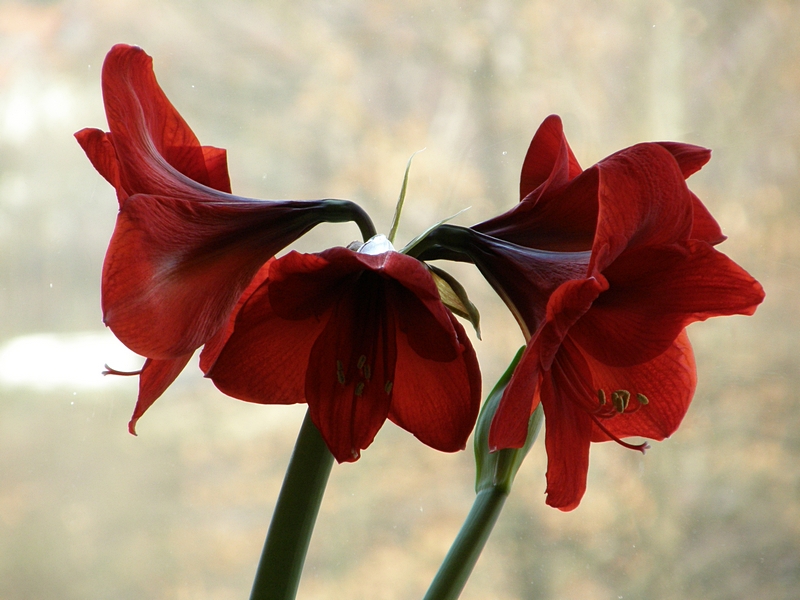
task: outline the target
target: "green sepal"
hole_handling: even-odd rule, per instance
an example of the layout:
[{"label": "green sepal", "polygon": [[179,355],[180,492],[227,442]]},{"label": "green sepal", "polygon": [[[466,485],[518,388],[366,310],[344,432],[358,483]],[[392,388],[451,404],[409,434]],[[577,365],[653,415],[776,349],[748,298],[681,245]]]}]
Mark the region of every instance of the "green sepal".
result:
[{"label": "green sepal", "polygon": [[396,235],[406,194],[409,175],[411,164],[415,155],[425,150],[424,148],[413,153],[407,162],[402,185],[389,233],[388,240],[393,244]]},{"label": "green sepal", "polygon": [[437,267],[430,265],[426,265],[431,273],[433,279],[437,287],[442,303],[450,309],[454,314],[468,320],[472,325],[479,340],[481,339],[480,324],[480,315],[476,306],[471,302],[465,289],[454,277],[445,271]]},{"label": "green sepal", "polygon": [[476,465],[476,493],[489,488],[502,488],[508,493],[518,470],[537,437],[543,422],[543,410],[541,404],[531,414],[528,424],[528,433],[524,446],[516,449],[505,449],[493,452],[489,451],[489,436],[490,426],[506,388],[525,350],[524,345],[517,353],[504,374],[500,378],[481,409],[475,430],[474,442]]},{"label": "green sepal", "polygon": [[[443,219],[431,226],[408,243],[400,252],[412,256],[417,257],[425,246],[426,246],[427,238],[433,234],[439,237],[439,228],[443,225],[470,209],[472,207],[467,207],[448,217]],[[461,229],[467,229],[463,228],[458,228]]]}]

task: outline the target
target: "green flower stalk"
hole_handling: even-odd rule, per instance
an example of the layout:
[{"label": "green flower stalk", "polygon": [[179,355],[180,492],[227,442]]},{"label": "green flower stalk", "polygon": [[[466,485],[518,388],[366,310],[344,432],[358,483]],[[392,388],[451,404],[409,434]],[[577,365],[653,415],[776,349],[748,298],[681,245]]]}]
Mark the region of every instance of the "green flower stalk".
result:
[{"label": "green flower stalk", "polygon": [[481,410],[475,431],[474,441],[476,465],[476,499],[459,533],[423,600],[454,600],[458,598],[472,571],[498,518],[522,462],[538,436],[543,420],[543,413],[541,405],[531,414],[528,425],[528,436],[523,447],[490,452],[488,442],[490,425],[505,390],[524,351],[524,346],[518,352],[489,395]]}]

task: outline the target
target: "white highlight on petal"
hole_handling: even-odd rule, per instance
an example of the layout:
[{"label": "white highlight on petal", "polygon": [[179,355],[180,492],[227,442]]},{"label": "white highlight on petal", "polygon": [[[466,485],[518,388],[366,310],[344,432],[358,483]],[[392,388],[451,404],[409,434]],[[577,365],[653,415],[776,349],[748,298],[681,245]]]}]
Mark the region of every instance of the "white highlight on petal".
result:
[{"label": "white highlight on petal", "polygon": [[381,234],[378,234],[369,239],[357,252],[370,255],[379,255],[391,251],[395,251],[395,248],[385,235]]}]

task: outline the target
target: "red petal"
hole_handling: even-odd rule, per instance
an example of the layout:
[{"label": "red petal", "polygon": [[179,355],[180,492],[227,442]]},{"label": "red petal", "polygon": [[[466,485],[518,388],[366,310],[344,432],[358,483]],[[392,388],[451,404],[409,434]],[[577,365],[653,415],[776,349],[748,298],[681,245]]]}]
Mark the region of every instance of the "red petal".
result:
[{"label": "red petal", "polygon": [[121,186],[120,181],[119,165],[114,147],[108,138],[108,134],[93,128],[85,128],[75,134],[76,138],[94,167],[117,191],[118,200],[121,204],[129,195]]},{"label": "red petal", "polygon": [[519,203],[504,214],[474,226],[473,230],[523,246],[545,250],[574,252],[590,250],[594,237],[598,213],[598,172],[596,167],[592,167],[561,187],[549,188],[535,201],[526,201]]},{"label": "red petal", "polygon": [[579,279],[568,281],[558,288],[550,297],[547,308],[547,320],[539,334],[540,358],[543,368],[548,370],[562,342],[573,326],[591,307],[593,303],[603,291],[608,289],[608,281],[601,275],[587,279]]},{"label": "red petal", "polygon": [[164,392],[174,381],[192,357],[192,352],[183,356],[173,359],[161,360],[147,359],[139,375],[139,393],[136,405],[128,427],[130,433],[136,435],[135,427],[139,419],[146,411]]},{"label": "red petal", "polygon": [[711,159],[711,150],[706,148],[690,144],[678,142],[667,141],[665,142],[655,142],[671,153],[678,164],[685,179],[700,170]]},{"label": "red petal", "polygon": [[588,312],[570,329],[570,334],[589,354],[608,365],[627,366],[650,361],[668,348],[686,325],[715,316],[738,314],[752,315],[764,296],[762,287],[739,266],[704,242],[689,240],[685,249],[678,246],[643,248],[626,252],[604,272],[610,287],[597,298]]},{"label": "red petal", "polygon": [[592,265],[596,271],[602,271],[627,247],[676,243],[689,238],[693,220],[693,200],[678,166],[671,154],[658,144],[650,143],[637,145],[621,151],[603,160],[597,166],[600,171],[600,183],[599,187],[600,207],[597,230],[592,251]]},{"label": "red petal", "polygon": [[595,231],[598,211],[597,196],[597,174],[595,169],[583,173],[564,137],[560,119],[553,115],[544,122],[534,137],[523,165],[521,180],[522,201],[507,212],[473,227],[477,231],[526,247],[557,251],[581,251],[590,249]]},{"label": "red petal", "polygon": [[183,196],[196,194],[204,185],[230,194],[230,187],[224,150],[203,148],[195,135],[167,98],[157,83],[152,67],[152,59],[140,48],[120,44],[113,47],[106,57],[103,67],[102,81],[104,101],[113,144],[120,164],[121,185],[129,194],[142,193]]},{"label": "red petal", "polygon": [[[440,451],[453,452],[463,449],[476,421],[481,397],[481,379],[479,366],[475,352],[461,324],[451,314],[450,319],[460,345],[459,355],[452,360],[443,362],[421,356],[412,346],[408,337],[402,333],[397,335],[397,364],[389,417],[394,423],[410,432],[427,445]],[[402,315],[407,305],[401,302],[393,309]],[[424,328],[423,323],[417,323],[420,328]]]},{"label": "red petal", "polygon": [[563,132],[563,127],[560,117],[556,115],[550,115],[543,121],[532,140],[523,163],[520,181],[520,200],[524,200],[529,194],[549,180],[552,187],[561,186],[580,174],[582,170],[570,148]]},{"label": "red petal", "polygon": [[293,251],[276,261],[271,272],[270,303],[275,311],[280,317],[291,320],[307,319],[328,312],[343,290],[354,283],[358,276],[364,269],[363,265],[354,258],[355,253],[344,248],[334,248],[319,254],[303,254]]},{"label": "red petal", "polygon": [[312,347],[327,323],[331,313],[303,320],[285,320],[276,315],[269,302],[269,282],[258,287],[240,309],[233,330],[213,364],[206,374],[222,392],[238,399],[265,404],[288,404],[305,402],[304,388],[307,368]]},{"label": "red petal", "polygon": [[[688,409],[696,387],[696,371],[693,353],[687,334],[684,330],[666,351],[649,362],[625,368],[610,367],[585,354],[584,356],[592,375],[592,386],[594,390],[602,389],[608,398],[615,390],[626,390],[631,393],[629,412],[617,414],[609,409],[612,418],[601,419],[602,426],[610,433],[618,438],[637,436],[660,440],[670,436],[677,429]],[[591,441],[605,441],[610,439],[607,434],[595,425]],[[642,406],[636,397],[638,393],[647,397],[648,403]]]},{"label": "red petal", "polygon": [[718,244],[726,239],[719,225],[705,206],[695,194],[691,193],[693,204],[693,224],[690,236],[693,239],[704,241],[712,245]]},{"label": "red petal", "polygon": [[205,344],[200,356],[200,367],[203,372],[207,374],[212,367],[222,349],[225,345],[233,332],[236,318],[244,303],[252,296],[256,289],[268,280],[271,267],[274,263],[276,259],[270,259],[267,263],[262,266],[240,297],[230,315],[226,326],[221,329],[210,339]]},{"label": "red petal", "polygon": [[577,507],[585,492],[589,460],[590,439],[593,426],[593,420],[582,407],[585,402],[590,381],[588,367],[579,354],[570,353],[568,345],[559,351],[548,376],[543,377],[541,399],[545,415],[545,443],[548,459],[547,474],[547,504],[564,511],[572,510]]},{"label": "red petal", "polygon": [[397,354],[397,321],[395,311],[387,303],[385,282],[375,273],[364,271],[353,286],[339,296],[326,326],[316,341],[309,357],[305,388],[310,415],[334,457],[340,462],[358,460],[361,450],[369,446],[388,415],[393,392]]},{"label": "red petal", "polygon": [[197,203],[168,197],[138,195],[128,198],[121,209],[104,264],[102,293],[105,322],[123,343],[139,354],[154,358],[171,358],[190,352],[204,343],[224,325],[237,300],[261,265],[279,250],[298,238],[321,219],[321,202],[269,202],[243,201],[220,204]]},{"label": "red petal", "polygon": [[491,424],[489,438],[489,445],[490,451],[494,451],[509,448],[521,448],[525,443],[528,432],[528,424],[530,416],[539,403],[541,372],[539,361],[539,347],[538,340],[534,339],[527,347],[505,391]]}]

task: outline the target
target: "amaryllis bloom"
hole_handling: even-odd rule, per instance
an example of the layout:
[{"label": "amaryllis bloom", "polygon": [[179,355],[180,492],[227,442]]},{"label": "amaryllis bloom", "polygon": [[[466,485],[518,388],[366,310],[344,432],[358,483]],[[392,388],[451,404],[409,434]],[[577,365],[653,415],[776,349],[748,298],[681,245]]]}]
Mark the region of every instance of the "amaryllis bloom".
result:
[{"label": "amaryllis bloom", "polygon": [[329,200],[301,201],[259,201],[231,195],[225,150],[202,145],[158,85],[152,67],[152,59],[139,47],[114,45],[103,64],[102,89],[110,132],[84,128],[75,135],[96,169],[116,188],[120,212],[105,259],[102,278],[102,302],[104,322],[127,347],[147,358],[140,377],[140,396],[130,427],[175,378],[195,351],[223,327],[238,299],[259,268],[277,252],[321,222],[357,221],[364,232],[372,234],[371,224],[362,210],[350,202]]},{"label": "amaryllis bloom", "polygon": [[242,400],[268,404],[308,403],[310,416],[337,461],[354,461],[371,442],[387,418],[435,449],[449,452],[463,449],[476,420],[480,399],[480,373],[475,353],[462,326],[442,303],[427,266],[415,259],[394,251],[384,236],[377,236],[358,250],[336,247],[315,255],[292,252],[267,264],[258,275],[262,282],[247,291],[228,331],[203,351],[200,364],[221,391]]},{"label": "amaryllis bloom", "polygon": [[549,117],[534,137],[522,170],[521,202],[509,212],[467,230],[445,229],[433,237],[436,244],[425,256],[459,254],[476,264],[514,312],[529,342],[493,419],[488,442],[492,449],[517,448],[524,444],[530,414],[541,401],[545,412],[547,461],[547,503],[563,510],[576,508],[585,490],[590,442],[613,440],[631,448],[644,449],[621,440],[634,435],[660,440],[674,433],[687,410],[695,389],[696,370],[685,326],[718,315],[752,314],[763,298],[762,286],[712,245],[724,240],[718,225],[683,181],[707,161],[711,153],[695,146],[673,143],[646,143],[624,149],[583,172],[565,141],[558,117]]}]

